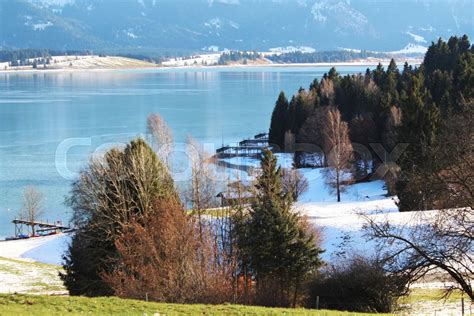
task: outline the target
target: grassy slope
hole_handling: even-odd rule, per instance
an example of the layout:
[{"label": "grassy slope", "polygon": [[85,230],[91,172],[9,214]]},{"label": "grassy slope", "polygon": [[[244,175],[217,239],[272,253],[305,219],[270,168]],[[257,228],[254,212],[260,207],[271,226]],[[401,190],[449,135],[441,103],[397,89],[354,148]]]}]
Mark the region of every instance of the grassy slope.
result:
[{"label": "grassy slope", "polygon": [[16,295],[0,295],[0,315],[3,316],[13,315],[17,316],[24,315],[77,315],[81,314],[98,315],[153,315],[156,313],[170,315],[316,315],[325,315],[329,316],[344,315],[363,315],[365,314],[348,313],[335,311],[296,309],[285,309],[235,305],[226,304],[224,305],[203,305],[199,304],[193,305],[154,303],[108,297],[98,298],[52,296]]},{"label": "grassy slope", "polygon": [[[39,294],[63,294],[67,292],[59,277],[59,273],[63,269],[57,266],[46,264],[6,258],[0,257],[0,285],[0,292],[8,293]],[[2,315],[1,310],[0,311],[0,316]]]}]

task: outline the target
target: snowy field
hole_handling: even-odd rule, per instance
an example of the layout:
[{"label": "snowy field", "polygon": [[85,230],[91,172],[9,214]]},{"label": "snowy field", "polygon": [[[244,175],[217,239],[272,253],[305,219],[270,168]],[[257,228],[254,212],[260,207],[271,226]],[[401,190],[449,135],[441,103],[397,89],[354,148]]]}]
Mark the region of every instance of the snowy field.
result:
[{"label": "snowy field", "polygon": [[[130,58],[115,56],[108,56],[89,55],[85,56],[52,56],[50,63],[46,68],[47,71],[56,70],[69,70],[67,71],[90,69],[109,69],[142,68],[152,68],[157,67],[157,65],[140,60]],[[37,69],[33,69],[33,65],[10,67],[8,62],[0,63],[0,71],[6,71],[25,70],[38,71],[45,70],[41,64],[39,65]],[[34,59],[28,60],[33,64]]]}]

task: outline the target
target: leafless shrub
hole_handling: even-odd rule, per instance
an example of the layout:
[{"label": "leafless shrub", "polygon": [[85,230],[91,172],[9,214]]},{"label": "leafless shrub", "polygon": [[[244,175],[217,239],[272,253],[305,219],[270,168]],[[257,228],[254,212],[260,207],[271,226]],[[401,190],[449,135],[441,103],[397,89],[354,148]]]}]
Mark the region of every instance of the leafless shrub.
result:
[{"label": "leafless shrub", "polygon": [[435,211],[416,212],[406,223],[393,224],[386,218],[382,220],[366,215],[362,215],[366,222],[365,227],[368,236],[378,241],[381,249],[385,249],[383,259],[390,270],[394,273],[405,277],[410,283],[414,283],[428,274],[441,273],[449,276],[454,284],[446,289],[445,295],[449,295],[454,289],[459,289],[468,295],[472,300],[474,299],[472,286],[474,279],[474,211],[470,207]]},{"label": "leafless shrub", "polygon": [[386,272],[382,263],[377,258],[371,259],[360,256],[354,256],[347,261],[326,267],[313,281],[311,287],[310,306],[313,306],[317,296],[319,297],[319,307],[325,309],[332,309],[353,311],[360,312],[368,312],[389,313],[394,311],[397,307],[397,299],[407,293],[406,280],[398,275],[391,274]]},{"label": "leafless shrub", "polygon": [[297,201],[299,197],[303,194],[307,192],[309,185],[307,179],[296,169],[282,169],[282,183],[284,191],[292,195],[293,201]]}]

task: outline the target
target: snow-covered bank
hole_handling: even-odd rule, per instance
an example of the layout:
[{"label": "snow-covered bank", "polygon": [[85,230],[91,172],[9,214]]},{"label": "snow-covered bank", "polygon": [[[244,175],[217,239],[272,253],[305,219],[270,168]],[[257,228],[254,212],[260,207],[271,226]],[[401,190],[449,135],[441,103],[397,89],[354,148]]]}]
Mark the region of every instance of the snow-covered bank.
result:
[{"label": "snow-covered bank", "polygon": [[[87,56],[52,56],[49,64],[47,64],[45,68],[42,64],[38,65],[36,69],[32,65],[24,66],[9,66],[8,62],[0,63],[0,73],[30,73],[53,72],[65,72],[86,71],[122,70],[129,69],[149,69],[157,68],[158,65],[149,62],[125,57],[115,56],[105,56],[89,55]],[[34,59],[30,59],[30,62],[33,63]]]},{"label": "snow-covered bank", "polygon": [[5,241],[0,241],[0,257],[15,259],[24,259],[48,264],[61,265],[63,255],[67,250],[71,237],[69,234],[58,234],[49,236],[32,238],[19,240]]},{"label": "snow-covered bank", "polygon": [[[342,67],[373,67],[379,64],[386,66],[390,63],[390,59],[376,59],[358,60],[347,62],[313,63],[292,63],[282,64],[267,62],[259,62],[244,64],[214,65],[198,63],[194,63],[186,65],[176,64],[154,64],[139,60],[122,57],[96,57],[96,59],[88,59],[75,61],[74,59],[66,63],[59,63],[52,66],[50,65],[45,69],[41,67],[34,69],[30,66],[9,67],[7,63],[0,63],[0,74],[35,73],[70,73],[87,71],[92,72],[126,71],[135,70],[164,71],[172,71],[176,70],[183,71],[194,71],[220,69],[227,71],[237,70],[239,71],[247,69],[252,70],[264,70],[267,68],[293,68]],[[394,61],[401,65],[406,62],[412,65],[419,65],[423,59],[415,58],[401,58]]]}]

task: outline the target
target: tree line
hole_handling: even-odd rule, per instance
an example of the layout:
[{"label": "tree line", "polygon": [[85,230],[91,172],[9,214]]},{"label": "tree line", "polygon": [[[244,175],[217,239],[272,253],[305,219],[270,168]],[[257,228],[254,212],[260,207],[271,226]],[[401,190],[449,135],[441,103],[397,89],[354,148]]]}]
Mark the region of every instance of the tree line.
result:
[{"label": "tree line", "polygon": [[19,50],[0,50],[0,62],[9,62],[11,66],[23,66],[33,64],[29,60],[33,59],[48,60],[53,56],[65,55],[76,56],[92,55],[92,52],[88,51],[67,50],[65,51],[45,49],[21,49]]},{"label": "tree line", "polygon": [[308,53],[304,53],[299,51],[279,54],[272,55],[267,57],[270,60],[276,63],[321,63],[342,62],[346,62],[353,61],[358,59],[377,58],[390,58],[390,54],[384,53],[365,51],[361,51],[339,50],[337,51],[325,51]]},{"label": "tree line", "polygon": [[218,62],[219,65],[225,65],[230,63],[233,62],[244,61],[244,65],[248,60],[255,60],[261,58],[261,54],[257,52],[253,51],[249,52],[245,51],[229,51],[227,52],[223,52],[220,56]]},{"label": "tree line", "polygon": [[[368,69],[364,74],[340,76],[334,67],[319,80],[315,79],[310,85],[308,90],[301,88],[289,101],[283,92],[279,95],[272,114],[269,132],[270,143],[276,150],[294,152],[296,166],[328,167],[330,184],[338,190],[351,181],[363,181],[372,177],[384,178],[389,195],[398,195],[400,211],[405,211],[471,205],[467,202],[472,200],[472,145],[470,127],[473,108],[474,74],[474,47],[470,44],[468,36],[459,37],[453,36],[447,42],[440,39],[429,47],[422,63],[418,68],[405,63],[400,70],[393,59],[385,70],[381,63],[373,70]],[[452,154],[441,154],[445,145],[452,147]],[[438,181],[448,177],[451,181]],[[458,133],[454,138],[453,129]]]}]

